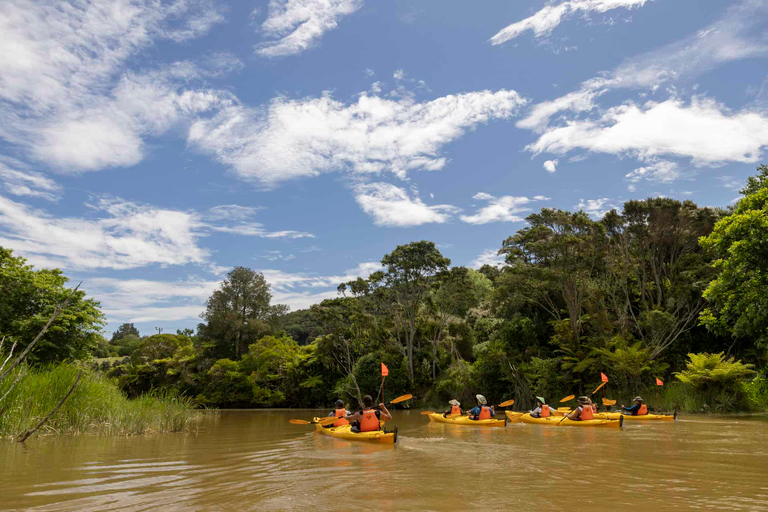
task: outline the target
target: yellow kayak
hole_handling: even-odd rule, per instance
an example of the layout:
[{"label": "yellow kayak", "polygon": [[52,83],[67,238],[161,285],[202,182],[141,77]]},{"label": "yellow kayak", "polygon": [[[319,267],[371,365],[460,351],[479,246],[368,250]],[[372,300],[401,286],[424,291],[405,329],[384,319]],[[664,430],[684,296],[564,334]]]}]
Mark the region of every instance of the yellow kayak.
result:
[{"label": "yellow kayak", "polygon": [[[342,439],[348,440],[361,441],[385,444],[394,444],[397,440],[397,428],[392,432],[386,432],[382,430],[366,432],[352,432],[350,424],[338,427],[325,428],[318,424],[315,424],[317,431],[323,434]],[[314,418],[315,422],[325,418]]]},{"label": "yellow kayak", "polygon": [[521,421],[521,417],[522,417],[524,413],[520,412],[512,411],[505,411],[509,423],[520,423]]},{"label": "yellow kayak", "polygon": [[665,415],[649,414],[637,416],[630,415],[617,412],[606,412],[604,413],[598,413],[594,414],[594,417],[604,419],[616,420],[622,417],[626,421],[672,421],[676,420],[676,413],[673,415]]},{"label": "yellow kayak", "polygon": [[445,423],[457,425],[479,426],[492,427],[504,427],[506,424],[506,419],[471,420],[468,416],[444,417],[442,413],[434,413],[428,415],[431,422]]},{"label": "yellow kayak", "polygon": [[623,417],[617,420],[599,419],[588,420],[582,421],[578,420],[576,421],[561,417],[537,418],[532,417],[529,412],[522,415],[520,420],[524,423],[554,426],[590,427],[603,428],[620,428],[623,424]]}]

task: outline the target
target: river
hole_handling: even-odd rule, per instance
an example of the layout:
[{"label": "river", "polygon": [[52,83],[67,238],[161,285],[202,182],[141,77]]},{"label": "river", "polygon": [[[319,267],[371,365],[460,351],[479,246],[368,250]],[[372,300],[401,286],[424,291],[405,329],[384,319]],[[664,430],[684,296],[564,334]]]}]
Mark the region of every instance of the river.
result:
[{"label": "river", "polygon": [[32,438],[24,445],[0,441],[0,510],[66,511],[149,510],[325,510],[356,508],[367,510],[447,510],[519,508],[616,510],[625,507],[640,510],[768,510],[768,421],[764,418],[684,416],[674,423],[626,424],[623,429],[558,428],[520,424],[491,429],[432,424],[416,411],[395,411],[395,423],[400,429],[396,446],[343,441],[315,433],[313,427],[289,425],[289,418],[311,418],[313,411],[226,411],[207,417],[197,433],[126,437],[54,436]]}]

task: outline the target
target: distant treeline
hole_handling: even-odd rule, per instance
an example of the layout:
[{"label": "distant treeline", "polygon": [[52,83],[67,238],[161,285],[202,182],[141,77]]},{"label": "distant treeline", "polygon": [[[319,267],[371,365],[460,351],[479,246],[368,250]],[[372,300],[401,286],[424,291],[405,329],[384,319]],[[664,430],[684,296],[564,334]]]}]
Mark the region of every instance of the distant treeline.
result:
[{"label": "distant treeline", "polygon": [[[164,389],[179,392],[204,405],[219,407],[324,407],[340,397],[352,402],[379,389],[381,361],[390,368],[383,392],[389,397],[411,391],[425,403],[438,404],[457,397],[469,403],[476,392],[496,401],[514,397],[523,408],[539,395],[553,402],[570,393],[589,394],[600,382],[600,372],[609,376],[606,397],[625,400],[642,393],[654,407],[707,412],[766,409],[768,402],[768,166],[759,166],[757,175],[749,179],[736,206],[726,209],[699,207],[694,202],[660,198],[630,201],[596,221],[583,212],[544,209],[527,217],[525,226],[500,244],[505,264],[478,269],[452,266],[431,241],[421,241],[399,246],[381,259],[382,270],[339,286],[339,296],[295,313],[272,303],[269,287],[262,274],[241,266],[234,269],[209,299],[197,329],[143,337],[131,323],[122,325],[108,342],[98,334],[102,319],[98,304],[81,296],[36,357],[41,362],[112,357],[91,364],[116,380],[130,398]],[[63,292],[65,280],[58,271],[34,270],[4,249],[0,254],[0,287],[14,292],[0,294],[0,334],[24,343]],[[656,377],[667,384],[657,389]]]}]

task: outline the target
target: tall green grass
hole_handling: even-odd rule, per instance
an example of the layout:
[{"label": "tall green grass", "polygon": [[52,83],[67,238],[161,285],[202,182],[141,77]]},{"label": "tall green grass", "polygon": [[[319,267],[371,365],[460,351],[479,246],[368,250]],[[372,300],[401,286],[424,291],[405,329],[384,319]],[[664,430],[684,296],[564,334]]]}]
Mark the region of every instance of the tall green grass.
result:
[{"label": "tall green grass", "polygon": [[[98,373],[92,373],[86,370],[74,392],[54,416],[39,430],[37,435],[48,433],[112,435],[132,435],[156,432],[179,432],[195,427],[203,413],[194,410],[191,399],[167,393],[154,393],[132,400],[124,396],[113,381]],[[62,364],[44,368],[21,367],[15,371],[27,372],[17,386],[0,405],[0,409],[8,407],[0,417],[0,437],[18,436],[34,426],[59,403],[68,391],[80,370],[76,365]],[[7,391],[15,378],[15,373],[0,382],[0,398]]]}]

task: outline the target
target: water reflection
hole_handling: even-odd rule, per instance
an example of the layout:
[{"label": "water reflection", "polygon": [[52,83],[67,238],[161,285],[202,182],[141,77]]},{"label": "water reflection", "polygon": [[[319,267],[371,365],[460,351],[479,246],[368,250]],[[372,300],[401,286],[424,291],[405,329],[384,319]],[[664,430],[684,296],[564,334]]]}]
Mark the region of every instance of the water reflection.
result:
[{"label": "water reflection", "polygon": [[683,418],[676,423],[627,425],[621,430],[546,427],[512,423],[506,428],[472,428],[430,423],[416,412],[398,412],[394,423],[400,427],[399,442],[394,446],[350,442],[316,434],[311,428],[288,425],[288,418],[317,414],[310,411],[233,411],[209,418],[204,429],[195,434],[143,436],[126,438],[70,437],[37,438],[24,445],[0,442],[0,509],[54,511],[153,510],[298,510],[363,506],[373,510],[455,510],[471,508],[547,507],[561,509],[578,494],[580,504],[597,510],[622,507],[663,510],[684,509],[768,510],[768,447],[763,441],[768,433],[768,422],[739,418]]}]

